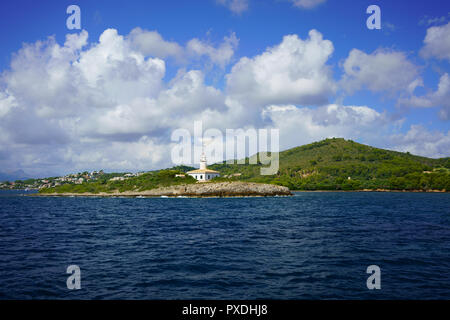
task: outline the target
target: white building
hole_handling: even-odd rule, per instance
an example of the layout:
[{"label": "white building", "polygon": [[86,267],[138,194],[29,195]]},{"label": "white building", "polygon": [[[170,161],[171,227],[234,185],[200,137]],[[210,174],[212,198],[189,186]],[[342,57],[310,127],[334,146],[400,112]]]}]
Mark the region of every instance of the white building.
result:
[{"label": "white building", "polygon": [[214,178],[220,176],[220,173],[218,171],[207,169],[207,164],[206,157],[204,153],[203,152],[200,161],[200,168],[196,170],[188,171],[187,174],[193,177],[200,182],[204,182]]},{"label": "white building", "polygon": [[119,176],[118,177],[114,177],[108,180],[111,181],[122,181],[126,179],[125,177]]}]

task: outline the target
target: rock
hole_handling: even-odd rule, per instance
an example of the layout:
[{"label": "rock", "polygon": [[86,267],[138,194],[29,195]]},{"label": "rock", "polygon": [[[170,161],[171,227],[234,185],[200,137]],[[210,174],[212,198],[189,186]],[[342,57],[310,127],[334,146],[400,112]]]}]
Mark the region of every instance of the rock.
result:
[{"label": "rock", "polygon": [[154,197],[161,196],[176,197],[180,196],[195,197],[229,197],[252,196],[287,196],[292,195],[289,188],[281,186],[268,184],[245,182],[227,182],[211,183],[201,183],[164,187],[143,191],[132,191],[108,193],[62,193],[36,194],[39,196],[98,196],[106,197],[123,196],[131,197],[142,196]]},{"label": "rock", "polygon": [[240,182],[222,182],[220,183],[201,183],[186,185],[180,185],[154,189],[142,192],[142,195],[153,196],[181,196],[204,197],[221,197],[244,196],[265,196],[288,195],[292,195],[289,189],[286,187],[268,184]]}]

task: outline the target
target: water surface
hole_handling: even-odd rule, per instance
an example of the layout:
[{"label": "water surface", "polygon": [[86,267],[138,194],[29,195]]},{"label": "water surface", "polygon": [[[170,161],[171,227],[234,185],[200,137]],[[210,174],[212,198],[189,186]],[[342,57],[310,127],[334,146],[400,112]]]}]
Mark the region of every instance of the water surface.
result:
[{"label": "water surface", "polygon": [[[21,196],[19,192],[0,192],[0,299],[284,299],[450,299],[450,194],[419,193],[299,192],[293,197],[249,198],[63,198]],[[66,267],[76,263],[81,269],[81,290],[68,290],[66,286]],[[366,286],[366,267],[373,264],[381,267],[381,290],[368,290]]]}]

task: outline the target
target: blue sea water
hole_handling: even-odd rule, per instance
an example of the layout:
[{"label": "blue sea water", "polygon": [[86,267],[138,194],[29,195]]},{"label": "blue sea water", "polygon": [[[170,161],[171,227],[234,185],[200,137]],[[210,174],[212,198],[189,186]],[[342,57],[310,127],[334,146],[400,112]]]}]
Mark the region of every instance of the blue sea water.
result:
[{"label": "blue sea water", "polygon": [[[418,193],[298,192],[292,197],[248,198],[61,198],[21,196],[19,192],[0,192],[0,299],[450,299],[450,194]],[[81,290],[68,290],[66,268],[73,263],[81,268]],[[378,265],[381,269],[381,290],[367,290],[368,265]]]}]

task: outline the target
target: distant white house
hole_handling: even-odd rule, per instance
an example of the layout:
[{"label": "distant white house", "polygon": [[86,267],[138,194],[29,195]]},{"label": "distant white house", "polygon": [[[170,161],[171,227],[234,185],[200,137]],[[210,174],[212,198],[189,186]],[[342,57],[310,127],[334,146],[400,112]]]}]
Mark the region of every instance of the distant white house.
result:
[{"label": "distant white house", "polygon": [[108,180],[111,181],[122,181],[126,179],[125,177],[119,176],[118,177],[114,177]]},{"label": "distant white house", "polygon": [[196,170],[188,171],[187,174],[193,177],[198,181],[200,182],[204,182],[214,178],[220,176],[220,173],[218,171],[207,169],[207,164],[206,157],[204,153],[203,152],[200,161],[200,168]]}]

